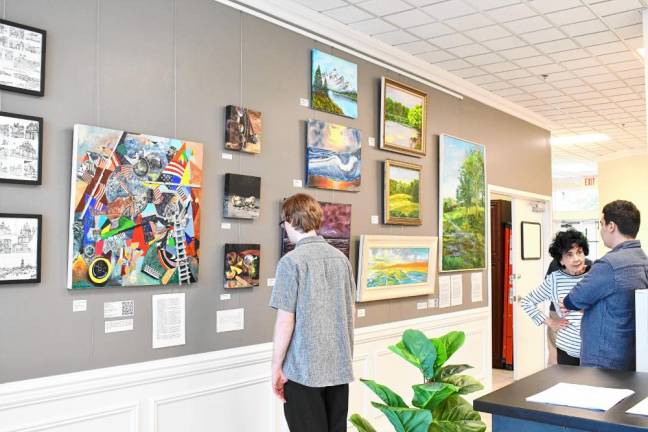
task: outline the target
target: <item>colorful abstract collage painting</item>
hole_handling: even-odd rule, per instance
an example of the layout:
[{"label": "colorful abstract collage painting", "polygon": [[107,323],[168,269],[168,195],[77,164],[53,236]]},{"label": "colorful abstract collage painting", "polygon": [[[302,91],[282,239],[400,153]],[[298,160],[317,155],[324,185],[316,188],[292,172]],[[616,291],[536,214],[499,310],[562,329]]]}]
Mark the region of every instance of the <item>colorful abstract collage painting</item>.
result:
[{"label": "colorful abstract collage painting", "polygon": [[197,281],[198,273],[200,234],[200,210],[203,152],[203,144],[84,125],[75,125],[71,193],[68,289],[79,289],[103,286],[127,286],[187,284]]}]

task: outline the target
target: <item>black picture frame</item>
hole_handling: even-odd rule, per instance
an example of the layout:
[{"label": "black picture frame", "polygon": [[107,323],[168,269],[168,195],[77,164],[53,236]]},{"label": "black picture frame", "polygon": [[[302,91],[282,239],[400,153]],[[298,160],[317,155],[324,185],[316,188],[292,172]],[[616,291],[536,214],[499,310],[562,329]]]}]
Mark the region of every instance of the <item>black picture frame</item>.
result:
[{"label": "black picture frame", "polygon": [[542,258],[542,228],[541,223],[524,221],[521,224],[521,256],[522,260],[538,260]]},{"label": "black picture frame", "polygon": [[[42,215],[38,214],[22,214],[0,213],[0,227],[4,219],[32,219],[36,221],[36,231],[35,235],[37,236],[36,243],[36,274],[34,278],[24,279],[12,279],[4,280],[0,279],[0,284],[13,284],[36,283],[41,283],[41,250],[42,228]],[[2,244],[0,239],[0,250],[2,250]],[[5,270],[0,266],[0,272]],[[0,253],[0,258],[3,256]]]},{"label": "black picture frame", "polygon": [[0,84],[0,90],[6,90],[40,97],[44,96],[45,88],[45,81],[46,37],[47,32],[44,30],[14,22],[2,19],[0,19],[0,26],[6,26],[37,33],[41,35],[41,46],[40,69],[40,75],[39,88],[38,90],[34,90],[16,85]]},{"label": "black picture frame", "polygon": [[[22,184],[31,185],[42,185],[42,170],[43,138],[43,118],[40,117],[18,114],[0,111],[0,120],[4,117],[22,120],[33,121],[38,122],[38,130],[37,173],[36,180],[22,180],[18,179],[4,178],[2,173],[0,171],[0,183]],[[0,131],[0,145],[2,142],[3,137]],[[4,158],[0,149],[0,161]]]}]

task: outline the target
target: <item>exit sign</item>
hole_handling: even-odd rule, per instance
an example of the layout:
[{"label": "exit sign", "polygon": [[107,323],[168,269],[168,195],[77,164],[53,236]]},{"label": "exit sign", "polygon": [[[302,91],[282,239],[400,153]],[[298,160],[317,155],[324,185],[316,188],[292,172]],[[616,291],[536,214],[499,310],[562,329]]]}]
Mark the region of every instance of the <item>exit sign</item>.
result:
[{"label": "exit sign", "polygon": [[594,176],[586,176],[588,177],[584,177],[584,186],[589,187],[595,186],[596,177]]}]

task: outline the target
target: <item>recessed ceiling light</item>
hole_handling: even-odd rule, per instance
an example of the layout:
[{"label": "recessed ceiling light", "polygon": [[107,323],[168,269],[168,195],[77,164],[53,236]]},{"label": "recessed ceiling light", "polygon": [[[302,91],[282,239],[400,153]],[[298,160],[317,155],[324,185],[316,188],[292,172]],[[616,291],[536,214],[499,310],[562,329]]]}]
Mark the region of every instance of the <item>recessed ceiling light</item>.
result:
[{"label": "recessed ceiling light", "polygon": [[593,134],[571,135],[567,135],[556,137],[551,137],[551,145],[557,145],[582,144],[609,141],[610,137],[607,135],[599,133]]}]

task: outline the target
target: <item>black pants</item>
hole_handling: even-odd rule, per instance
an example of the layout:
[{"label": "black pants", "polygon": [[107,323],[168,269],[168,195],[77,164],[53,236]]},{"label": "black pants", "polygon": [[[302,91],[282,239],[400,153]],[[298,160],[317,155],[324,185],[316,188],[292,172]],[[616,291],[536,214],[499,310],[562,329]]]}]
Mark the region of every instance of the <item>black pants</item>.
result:
[{"label": "black pants", "polygon": [[288,380],[284,387],[284,394],[286,401],[284,405],[284,411],[288,426],[291,432],[347,432],[347,420],[349,388],[348,384],[326,387],[308,387]]},{"label": "black pants", "polygon": [[555,348],[557,349],[557,363],[561,365],[580,366],[580,359],[576,357],[573,357],[568,354],[564,351],[559,348]]}]

